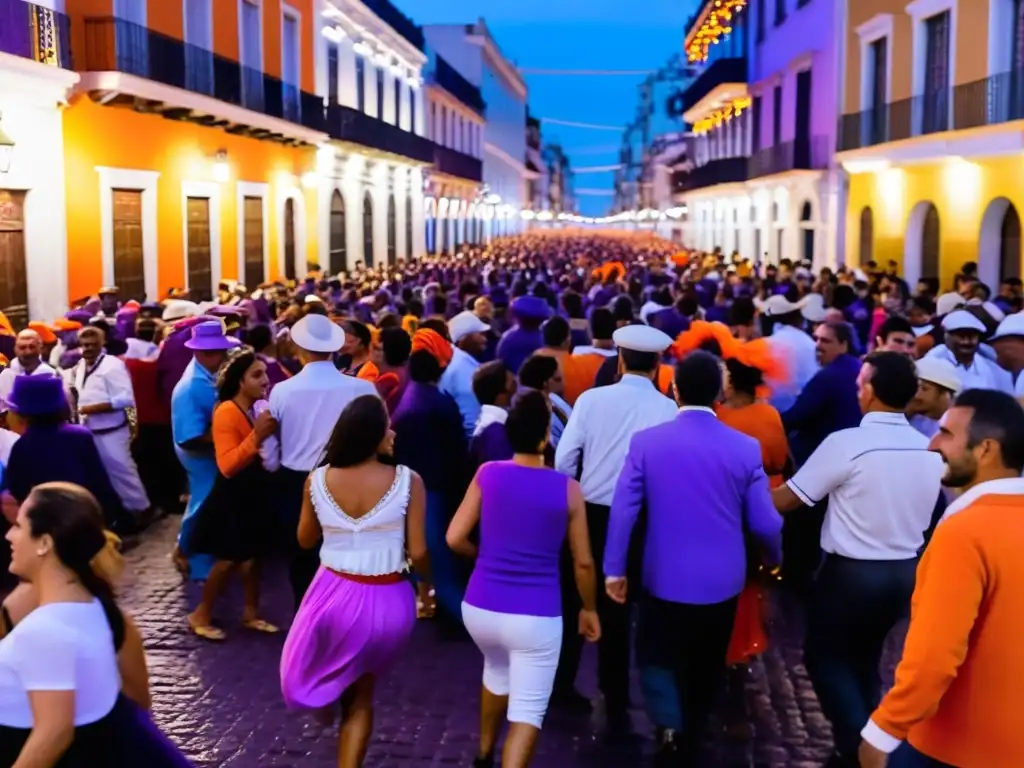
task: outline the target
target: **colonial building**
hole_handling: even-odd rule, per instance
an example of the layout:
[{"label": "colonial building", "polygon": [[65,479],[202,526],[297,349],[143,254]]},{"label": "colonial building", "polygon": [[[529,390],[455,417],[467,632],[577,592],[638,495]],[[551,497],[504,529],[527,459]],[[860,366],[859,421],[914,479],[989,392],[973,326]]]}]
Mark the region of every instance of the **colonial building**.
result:
[{"label": "colonial building", "polygon": [[485,216],[494,214],[483,202],[483,147],[486,107],[479,88],[468,81],[443,57],[429,50],[429,60],[426,80],[428,136],[434,141],[434,168],[428,173],[425,195],[426,249],[429,253],[452,252],[464,244],[481,244],[484,239]]},{"label": "colonial building", "polygon": [[487,106],[487,119],[483,140],[483,179],[487,192],[484,198],[485,210],[484,234],[486,241],[495,236],[517,232],[521,229],[520,211],[527,206],[527,184],[530,174],[524,163],[526,156],[526,139],[525,132],[528,92],[526,85],[515,66],[504,57],[482,19],[467,25],[429,25],[423,28],[428,44],[457,69],[469,82],[478,87]]},{"label": "colonial building", "polygon": [[847,251],[852,260],[901,261],[906,279],[928,278],[939,281],[944,291],[963,262],[977,261],[981,278],[993,288],[1002,278],[1021,276],[1020,211],[1024,205],[1024,166],[1020,160],[1024,145],[1024,5],[1018,0],[861,0],[849,4],[845,41],[845,86],[838,156],[851,175],[847,219]]},{"label": "colonial building", "polygon": [[63,313],[67,304],[67,220],[65,214],[65,177],[61,107],[66,103],[70,89],[78,82],[78,75],[70,70],[69,20],[53,6],[0,0],[0,310],[19,328],[31,318],[54,318]]},{"label": "colonial building", "polygon": [[704,250],[716,247],[775,264],[782,258],[810,260],[816,266],[834,266],[843,260],[836,229],[843,216],[843,177],[833,161],[838,110],[837,75],[840,14],[838,0],[710,0],[695,18],[685,41],[689,61],[704,65],[684,94],[684,120],[693,127],[688,158],[694,167],[675,171],[677,202],[687,205],[686,239]]},{"label": "colonial building", "polygon": [[320,149],[318,195],[324,213],[319,224],[319,262],[332,273],[346,271],[359,261],[381,265],[420,257],[425,251],[424,202],[424,169],[435,161],[435,147],[427,137],[427,122],[422,73],[427,60],[423,31],[386,0],[317,0],[317,95],[327,99],[326,119],[330,145]]}]

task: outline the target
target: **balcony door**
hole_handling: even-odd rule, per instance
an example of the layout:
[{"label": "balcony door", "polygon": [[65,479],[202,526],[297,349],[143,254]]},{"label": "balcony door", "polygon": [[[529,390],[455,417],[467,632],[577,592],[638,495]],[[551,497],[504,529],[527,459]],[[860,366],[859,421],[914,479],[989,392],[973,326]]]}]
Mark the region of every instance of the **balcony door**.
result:
[{"label": "balcony door", "polygon": [[212,0],[185,0],[183,5],[184,15],[186,86],[189,91],[212,96],[214,92],[213,57],[213,33]]},{"label": "balcony door", "polygon": [[299,94],[301,63],[301,48],[299,26],[299,21],[293,12],[287,10],[283,13],[282,26],[282,87],[283,115],[285,119],[296,123],[300,121],[299,110]]},{"label": "balcony door", "polygon": [[24,209],[25,191],[0,190],[0,311],[5,314],[16,330],[22,330],[28,323],[28,295],[27,272],[24,230]]},{"label": "balcony door", "polygon": [[793,168],[800,169],[810,168],[811,122],[812,74],[810,69],[798,72],[796,82],[796,105]]},{"label": "balcony door", "polygon": [[187,284],[192,300],[198,302],[212,300],[212,274],[210,204],[210,198],[188,197],[186,204],[187,226]]},{"label": "balcony door", "polygon": [[115,39],[117,66],[119,71],[148,78],[150,73],[146,4],[137,0],[113,0],[113,14],[116,20]]},{"label": "balcony door", "polygon": [[121,297],[126,300],[134,299],[140,301],[145,300],[145,277],[143,247],[142,190],[113,189],[112,193],[113,199],[113,273],[114,284],[119,287]]},{"label": "balcony door", "polygon": [[926,134],[944,131],[948,128],[950,80],[950,13],[946,11],[925,20],[926,43],[922,121],[921,132]]},{"label": "balcony door", "polygon": [[244,107],[260,112],[264,112],[263,72],[261,6],[256,0],[241,0],[240,44],[242,69],[242,99]]},{"label": "balcony door", "polygon": [[329,261],[329,268],[332,276],[342,272],[348,272],[346,238],[347,240],[346,209],[344,199],[341,193],[336,189],[332,196],[330,210]]}]

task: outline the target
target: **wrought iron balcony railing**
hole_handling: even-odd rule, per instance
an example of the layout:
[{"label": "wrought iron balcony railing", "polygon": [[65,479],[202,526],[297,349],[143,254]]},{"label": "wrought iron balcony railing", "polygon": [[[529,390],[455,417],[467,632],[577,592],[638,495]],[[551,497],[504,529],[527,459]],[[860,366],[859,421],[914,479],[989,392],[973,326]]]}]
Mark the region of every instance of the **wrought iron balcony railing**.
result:
[{"label": "wrought iron balcony railing", "polygon": [[332,103],[326,109],[325,115],[327,131],[333,139],[351,142],[374,148],[387,153],[407,157],[428,164],[434,162],[434,143],[425,138],[382,121],[350,107]]},{"label": "wrought iron balcony railing", "polygon": [[743,182],[748,179],[748,157],[729,157],[710,161],[703,165],[695,167],[691,170],[680,170],[672,173],[672,187],[674,193],[684,193],[720,184]]},{"label": "wrought iron balcony railing", "polygon": [[813,137],[809,139],[794,140],[759,150],[750,157],[747,176],[751,179],[797,170],[820,170],[828,168],[830,160],[830,142],[828,137]]},{"label": "wrought iron balcony railing", "polygon": [[440,56],[436,56],[434,79],[436,84],[447,91],[453,96],[482,116],[486,114],[486,105],[482,97],[480,89],[473,85],[445,60]]},{"label": "wrought iron balcony railing", "polygon": [[50,65],[70,69],[72,64],[70,42],[70,22],[65,14],[22,0],[0,0],[0,51]]},{"label": "wrought iron balcony railing", "polygon": [[483,177],[481,160],[450,148],[435,144],[433,161],[436,169],[442,173],[477,182],[481,182]]},{"label": "wrought iron balcony railing", "polygon": [[894,102],[874,108],[842,116],[839,125],[838,150],[845,151],[954,130],[963,130],[1024,119],[1024,69],[1002,73],[980,80]]}]

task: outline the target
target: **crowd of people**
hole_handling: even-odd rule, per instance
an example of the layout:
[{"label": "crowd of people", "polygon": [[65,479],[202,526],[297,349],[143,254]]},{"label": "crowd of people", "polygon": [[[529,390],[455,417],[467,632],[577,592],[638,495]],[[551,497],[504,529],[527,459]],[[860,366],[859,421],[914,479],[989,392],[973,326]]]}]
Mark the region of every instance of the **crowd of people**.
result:
[{"label": "crowd of people", "polygon": [[[656,765],[698,767],[711,713],[724,698],[728,716],[741,719],[747,665],[771,643],[765,608],[773,590],[787,589],[807,607],[804,663],[835,739],[829,766],[939,766],[1009,768],[1024,765],[1024,739],[1012,713],[1024,670],[1014,646],[1021,617],[1024,483],[1024,319],[1021,280],[1009,278],[993,292],[966,263],[950,285],[904,283],[895,263],[813,271],[808,263],[758,264],[733,254],[689,252],[646,233],[553,232],[501,238],[488,246],[332,276],[314,270],[299,284],[222,285],[214,302],[195,303],[181,290],[158,302],[122,301],[115,286],[73,306],[63,318],[15,329],[0,315],[0,483],[16,586],[4,603],[0,664],[0,752],[17,768],[90,765],[176,767],[188,763],[151,723],[145,660],[138,630],[114,601],[118,537],[135,535],[161,514],[183,514],[174,564],[204,588],[184,628],[207,642],[231,642],[234,630],[218,623],[218,601],[234,573],[243,581],[242,632],[280,633],[260,612],[261,563],[286,557],[296,612],[285,637],[279,676],[285,703],[339,726],[338,766],[360,766],[371,743],[375,682],[406,652],[417,620],[434,621],[454,643],[468,634],[483,656],[478,768],[529,766],[549,706],[587,713],[593,704],[574,687],[584,641],[596,643],[601,705],[609,738],[630,738],[630,662],[635,656],[645,708],[655,727]],[[879,668],[887,636],[909,616],[909,629],[893,689],[884,692]]]}]

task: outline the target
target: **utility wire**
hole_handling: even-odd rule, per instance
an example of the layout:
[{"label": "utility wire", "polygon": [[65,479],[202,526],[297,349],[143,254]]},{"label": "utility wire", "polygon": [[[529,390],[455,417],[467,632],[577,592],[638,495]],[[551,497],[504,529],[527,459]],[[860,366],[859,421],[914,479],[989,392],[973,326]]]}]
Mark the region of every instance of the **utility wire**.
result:
[{"label": "utility wire", "polygon": [[619,133],[624,131],[623,126],[614,126],[568,121],[542,117],[538,119],[543,123],[568,127],[582,128],[591,130],[612,131]]},{"label": "utility wire", "polygon": [[614,171],[623,168],[622,164],[616,164],[612,165],[579,167],[577,168],[572,168],[572,172],[576,174],[597,173]]},{"label": "utility wire", "polygon": [[611,189],[601,189],[583,188],[574,190],[574,195],[591,196],[606,196],[615,194],[615,190]]},{"label": "utility wire", "polygon": [[519,71],[521,75],[536,76],[630,76],[634,77],[645,76],[652,74],[651,70],[587,70],[553,69],[520,68]]}]

